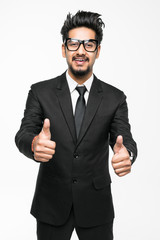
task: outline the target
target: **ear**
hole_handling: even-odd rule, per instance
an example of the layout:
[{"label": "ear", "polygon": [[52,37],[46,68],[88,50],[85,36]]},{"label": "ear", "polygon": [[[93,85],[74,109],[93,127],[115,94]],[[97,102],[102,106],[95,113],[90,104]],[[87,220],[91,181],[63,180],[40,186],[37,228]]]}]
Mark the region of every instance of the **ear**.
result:
[{"label": "ear", "polygon": [[64,43],[62,45],[62,55],[65,59],[66,57],[66,49]]},{"label": "ear", "polygon": [[101,48],[101,45],[98,45],[96,57],[96,59],[99,57]]}]

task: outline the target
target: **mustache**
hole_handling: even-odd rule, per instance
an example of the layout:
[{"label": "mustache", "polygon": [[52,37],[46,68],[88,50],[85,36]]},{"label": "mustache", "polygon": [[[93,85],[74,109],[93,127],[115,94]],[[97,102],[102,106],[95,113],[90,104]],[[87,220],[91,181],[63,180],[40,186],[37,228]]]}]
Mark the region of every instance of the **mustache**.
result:
[{"label": "mustache", "polygon": [[89,61],[89,58],[83,55],[79,56],[81,55],[75,55],[77,56],[73,56],[72,60],[74,61],[75,60],[78,58],[86,61]]}]

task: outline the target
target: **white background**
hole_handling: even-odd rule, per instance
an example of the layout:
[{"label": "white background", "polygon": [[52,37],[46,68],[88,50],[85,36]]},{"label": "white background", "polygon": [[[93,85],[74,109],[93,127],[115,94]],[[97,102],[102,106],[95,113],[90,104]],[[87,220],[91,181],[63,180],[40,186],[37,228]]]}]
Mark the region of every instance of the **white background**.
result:
[{"label": "white background", "polygon": [[[31,84],[57,76],[66,70],[67,66],[65,60],[61,55],[61,39],[60,30],[68,12],[75,13],[78,9],[94,11],[102,14],[102,18],[106,25],[100,57],[95,64],[94,72],[99,78],[123,90],[128,97],[129,115],[133,135],[138,144],[139,152],[138,158],[132,169],[132,173],[122,178],[116,176],[111,167],[112,187],[116,216],[114,227],[115,240],[160,240],[160,233],[159,229],[160,223],[160,187],[159,126],[159,84],[160,76],[159,72],[160,60],[160,0],[107,0],[89,1],[83,0],[79,1],[29,0],[0,0],[0,83],[1,143],[0,184],[0,240],[29,240],[36,239],[36,228],[35,219],[29,214],[38,168],[38,164],[20,154],[15,145],[14,140],[15,135],[19,128],[24,109],[27,96]],[[74,231],[72,240],[78,239]]]}]

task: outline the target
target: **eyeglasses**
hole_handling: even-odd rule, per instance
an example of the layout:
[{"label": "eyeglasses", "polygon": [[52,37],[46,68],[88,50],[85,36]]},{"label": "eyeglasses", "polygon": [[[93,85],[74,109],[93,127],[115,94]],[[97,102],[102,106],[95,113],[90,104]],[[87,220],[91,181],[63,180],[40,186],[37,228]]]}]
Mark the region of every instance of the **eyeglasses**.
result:
[{"label": "eyeglasses", "polygon": [[98,40],[94,39],[84,40],[80,40],[71,38],[67,38],[65,42],[65,45],[69,51],[77,51],[82,43],[84,48],[87,52],[95,52],[98,46]]}]

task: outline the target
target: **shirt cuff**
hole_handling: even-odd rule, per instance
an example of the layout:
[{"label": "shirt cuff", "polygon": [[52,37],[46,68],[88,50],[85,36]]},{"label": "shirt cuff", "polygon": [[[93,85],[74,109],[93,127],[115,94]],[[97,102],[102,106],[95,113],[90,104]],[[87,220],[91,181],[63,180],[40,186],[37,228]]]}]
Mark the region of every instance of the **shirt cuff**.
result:
[{"label": "shirt cuff", "polygon": [[134,159],[134,155],[128,148],[127,150],[130,156],[131,163],[133,163]]}]

